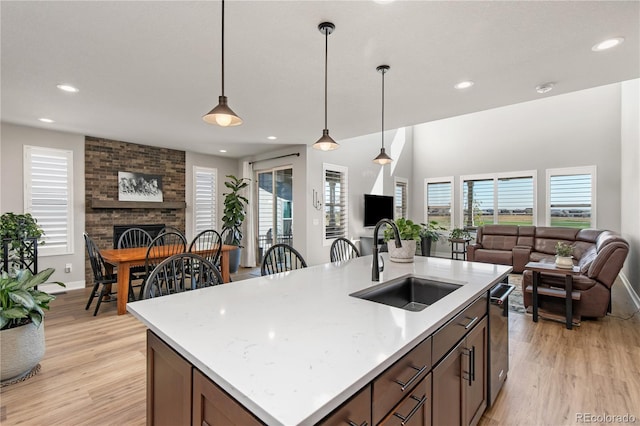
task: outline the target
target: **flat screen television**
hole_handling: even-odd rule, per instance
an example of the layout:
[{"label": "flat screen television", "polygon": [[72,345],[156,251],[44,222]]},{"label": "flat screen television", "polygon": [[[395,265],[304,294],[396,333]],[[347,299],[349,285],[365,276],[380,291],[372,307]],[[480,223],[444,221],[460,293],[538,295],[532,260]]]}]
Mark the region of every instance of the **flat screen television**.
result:
[{"label": "flat screen television", "polygon": [[364,226],[366,227],[375,226],[380,219],[387,218],[393,220],[394,216],[394,200],[393,196],[378,195],[368,194],[364,194]]}]

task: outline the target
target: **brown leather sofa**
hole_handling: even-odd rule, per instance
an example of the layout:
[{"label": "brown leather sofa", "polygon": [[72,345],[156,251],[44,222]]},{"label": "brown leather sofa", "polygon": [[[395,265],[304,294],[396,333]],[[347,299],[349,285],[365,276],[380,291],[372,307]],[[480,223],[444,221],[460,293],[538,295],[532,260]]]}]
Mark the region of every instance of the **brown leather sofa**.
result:
[{"label": "brown leather sofa", "polygon": [[[529,261],[554,263],[555,259],[555,246],[558,241],[573,246],[573,264],[580,267],[581,273],[573,277],[573,290],[580,292],[580,301],[575,301],[574,311],[577,315],[587,317],[603,317],[610,308],[610,290],[623,265],[629,250],[628,243],[615,232],[603,230],[555,227],[516,226],[506,225],[486,225],[478,229],[477,242],[468,247],[467,260],[472,261],[512,265],[514,273],[524,272],[522,288],[525,308],[532,304],[531,293],[524,290],[532,284],[532,273],[524,268]],[[564,288],[564,275],[550,274],[541,274],[540,286]]]}]

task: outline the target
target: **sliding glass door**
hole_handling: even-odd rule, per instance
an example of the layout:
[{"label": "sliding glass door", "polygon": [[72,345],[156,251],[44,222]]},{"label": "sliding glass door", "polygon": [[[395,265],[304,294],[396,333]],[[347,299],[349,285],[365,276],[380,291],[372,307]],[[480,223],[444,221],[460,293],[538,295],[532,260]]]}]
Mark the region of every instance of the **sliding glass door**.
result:
[{"label": "sliding glass door", "polygon": [[293,204],[292,190],[293,186],[293,170],[290,166],[256,172],[257,191],[256,202],[257,231],[256,233],[258,241],[256,257],[258,262],[262,262],[262,257],[268,248],[277,243],[283,243],[292,244],[293,238],[292,220]]}]

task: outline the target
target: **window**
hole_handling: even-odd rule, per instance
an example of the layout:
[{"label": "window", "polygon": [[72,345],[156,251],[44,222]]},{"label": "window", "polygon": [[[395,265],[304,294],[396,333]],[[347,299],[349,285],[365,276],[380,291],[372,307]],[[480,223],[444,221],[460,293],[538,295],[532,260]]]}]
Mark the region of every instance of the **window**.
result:
[{"label": "window", "polygon": [[394,211],[395,219],[402,218],[407,218],[407,202],[408,184],[408,180],[405,178],[396,177],[394,180],[395,181],[394,200]]},{"label": "window", "polygon": [[596,228],[595,188],[596,170],[595,166],[560,169],[547,169],[547,207],[546,222],[547,226],[561,226],[579,228]]},{"label": "window", "polygon": [[324,239],[325,245],[332,240],[341,237],[347,237],[348,225],[347,195],[348,191],[347,168],[340,166],[325,164],[323,165],[324,187],[324,222],[323,226],[325,234]]},{"label": "window", "polygon": [[535,191],[536,193],[536,171],[525,171],[476,176],[462,176],[462,224],[466,227],[475,227],[490,224],[523,225],[531,225],[535,224],[536,204]]},{"label": "window", "polygon": [[451,230],[453,219],[452,199],[453,197],[453,177],[447,177],[448,178],[425,179],[425,223],[432,221],[438,222],[437,224]]},{"label": "window", "polygon": [[195,166],[193,167],[194,183],[193,199],[194,231],[194,235],[208,229],[217,229],[216,212],[216,199],[217,169]]},{"label": "window", "polygon": [[43,256],[51,255],[72,254],[73,248],[73,151],[31,146],[24,146],[24,181],[25,185],[24,204],[24,210],[33,216],[44,231],[44,244],[38,246],[38,253]]}]

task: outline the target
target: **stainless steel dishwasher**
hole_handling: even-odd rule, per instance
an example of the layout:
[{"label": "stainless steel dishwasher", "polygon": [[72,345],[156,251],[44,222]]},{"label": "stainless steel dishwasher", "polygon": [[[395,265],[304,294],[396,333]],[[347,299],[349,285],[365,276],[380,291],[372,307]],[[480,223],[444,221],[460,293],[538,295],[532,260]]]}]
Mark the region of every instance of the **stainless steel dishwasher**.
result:
[{"label": "stainless steel dishwasher", "polygon": [[509,365],[509,335],[508,331],[509,315],[508,297],[515,288],[515,286],[504,283],[499,283],[490,290],[489,313],[489,351],[488,360],[489,376],[487,394],[489,397],[488,402],[488,406],[492,406],[507,376]]}]

